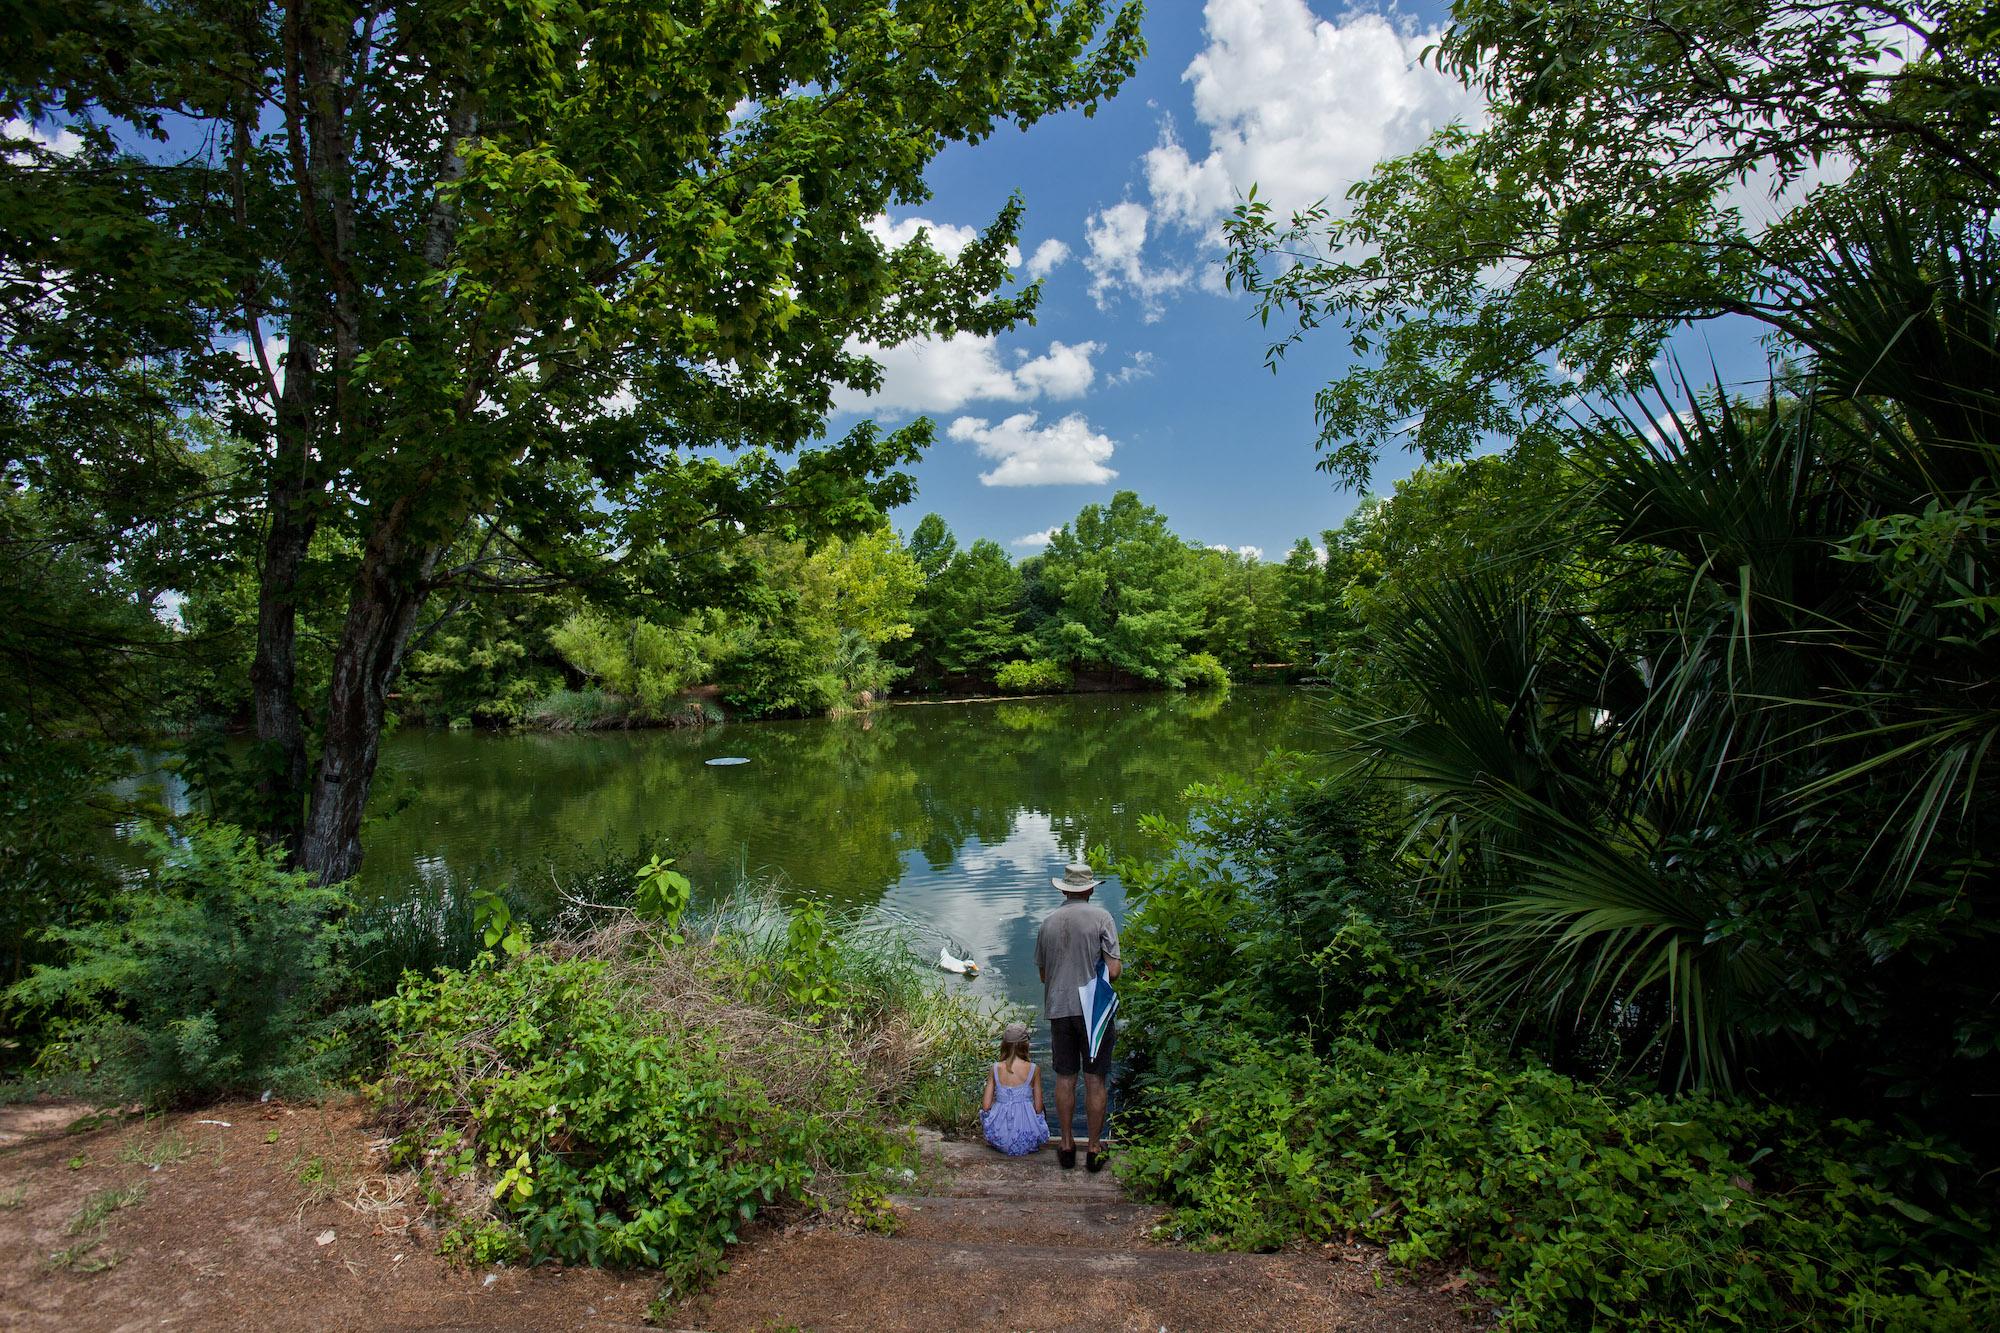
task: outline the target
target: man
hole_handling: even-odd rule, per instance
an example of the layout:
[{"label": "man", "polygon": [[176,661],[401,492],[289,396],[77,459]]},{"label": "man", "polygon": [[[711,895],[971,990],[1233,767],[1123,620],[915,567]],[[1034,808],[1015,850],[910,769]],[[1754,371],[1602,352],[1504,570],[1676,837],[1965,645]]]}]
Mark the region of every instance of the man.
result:
[{"label": "man", "polygon": [[1089,902],[1098,881],[1087,864],[1069,864],[1063,877],[1050,882],[1064,894],[1065,903],[1044,920],[1037,934],[1036,963],[1045,988],[1044,1014],[1050,1025],[1053,1063],[1056,1076],[1055,1103],[1060,1125],[1059,1164],[1064,1169],[1074,1169],[1076,1156],[1073,1132],[1077,1076],[1081,1068],[1085,1081],[1087,1128],[1087,1169],[1094,1174],[1103,1167],[1102,1133],[1107,1103],[1106,1079],[1111,1065],[1115,1031],[1108,1026],[1095,1058],[1091,1058],[1079,989],[1095,976],[1101,959],[1105,964],[1107,977],[1114,982],[1122,971],[1116,927],[1108,911]]}]

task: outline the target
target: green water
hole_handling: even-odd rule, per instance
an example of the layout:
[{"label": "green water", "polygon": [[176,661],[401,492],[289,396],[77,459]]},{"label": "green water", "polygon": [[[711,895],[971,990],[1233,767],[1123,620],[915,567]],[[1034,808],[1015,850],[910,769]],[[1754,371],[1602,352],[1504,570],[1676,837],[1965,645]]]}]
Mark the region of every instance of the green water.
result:
[{"label": "green water", "polygon": [[[1181,814],[1187,784],[1250,772],[1273,747],[1312,748],[1318,741],[1314,699],[1291,690],[1239,688],[1223,696],[1097,695],[986,703],[901,705],[850,718],[727,725],[705,731],[530,735],[405,732],[386,742],[372,817],[365,831],[364,891],[393,895],[426,878],[461,886],[492,882],[596,846],[667,850],[710,899],[749,879],[905,922],[931,955],[948,941],[984,969],[968,987],[1040,1006],[1032,944],[1038,922],[1061,899],[1048,880],[1091,846],[1128,854],[1149,849],[1138,823],[1146,813]],[[1112,879],[1097,898],[1122,920],[1124,888]],[[711,767],[706,759],[747,757],[740,767]]]}]

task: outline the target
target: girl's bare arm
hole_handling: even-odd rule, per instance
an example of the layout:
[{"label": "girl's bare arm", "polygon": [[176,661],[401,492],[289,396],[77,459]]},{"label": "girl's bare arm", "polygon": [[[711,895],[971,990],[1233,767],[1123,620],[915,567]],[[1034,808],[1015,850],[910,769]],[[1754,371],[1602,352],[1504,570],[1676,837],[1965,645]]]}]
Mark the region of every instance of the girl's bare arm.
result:
[{"label": "girl's bare arm", "polygon": [[1044,1114],[1042,1089],[1039,1078],[1040,1066],[1036,1065],[1032,1068],[1030,1079],[1033,1107],[1037,1114]]},{"label": "girl's bare arm", "polygon": [[982,1112],[991,1110],[995,1100],[995,1071],[989,1067],[981,1108]]}]

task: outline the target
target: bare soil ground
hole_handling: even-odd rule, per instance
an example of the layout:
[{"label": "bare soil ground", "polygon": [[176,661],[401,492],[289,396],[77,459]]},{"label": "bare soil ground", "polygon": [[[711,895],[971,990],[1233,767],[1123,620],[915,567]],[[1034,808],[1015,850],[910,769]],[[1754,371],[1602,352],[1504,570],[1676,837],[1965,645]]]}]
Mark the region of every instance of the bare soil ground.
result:
[{"label": "bare soil ground", "polygon": [[86,1104],[43,1103],[0,1108],[0,1328],[27,1330],[219,1330],[638,1329],[659,1283],[645,1275],[557,1269],[467,1268],[437,1256],[435,1234],[397,1194],[409,1179],[387,1177],[359,1102],[319,1105],[233,1104],[148,1120],[115,1116],[93,1129]]},{"label": "bare soil ground", "polygon": [[[408,1196],[409,1177],[388,1174],[364,1106],[352,1101],[313,1105],[241,1103],[149,1120],[51,1101],[0,1108],[0,1328],[29,1330],[638,1329],[659,1286],[649,1273],[459,1265],[438,1256],[436,1228]],[[669,1326],[718,1333],[861,1329],[900,1333],[970,1330],[1338,1330],[1440,1333],[1470,1328],[1452,1282],[1399,1283],[1375,1251],[1358,1245],[1272,1255],[1198,1254],[1150,1240],[1155,1213],[1127,1200],[1111,1176],[1059,1171],[1052,1150],[1022,1161],[929,1137],[924,1194],[899,1198],[893,1236],[814,1228],[764,1232],[732,1251],[732,1271],[669,1319]]]}]

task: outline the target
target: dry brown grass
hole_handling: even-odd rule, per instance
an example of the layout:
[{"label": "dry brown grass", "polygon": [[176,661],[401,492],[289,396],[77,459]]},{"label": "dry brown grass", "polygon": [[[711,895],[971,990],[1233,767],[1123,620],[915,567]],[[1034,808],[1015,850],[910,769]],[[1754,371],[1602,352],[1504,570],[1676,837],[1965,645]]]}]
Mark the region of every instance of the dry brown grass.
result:
[{"label": "dry brown grass", "polygon": [[877,1107],[887,1107],[966,1036],[964,1021],[954,1022],[941,1005],[926,1012],[865,997],[812,1020],[777,1003],[747,998],[749,962],[740,944],[732,944],[720,932],[688,936],[680,945],[670,945],[659,927],[623,912],[599,923],[586,934],[553,944],[556,952],[605,961],[633,1005],[676,1030],[702,1029],[718,1039],[737,1067],[752,1076],[781,1104],[811,1104],[826,1087],[829,1053],[844,1058],[861,1073]]}]

